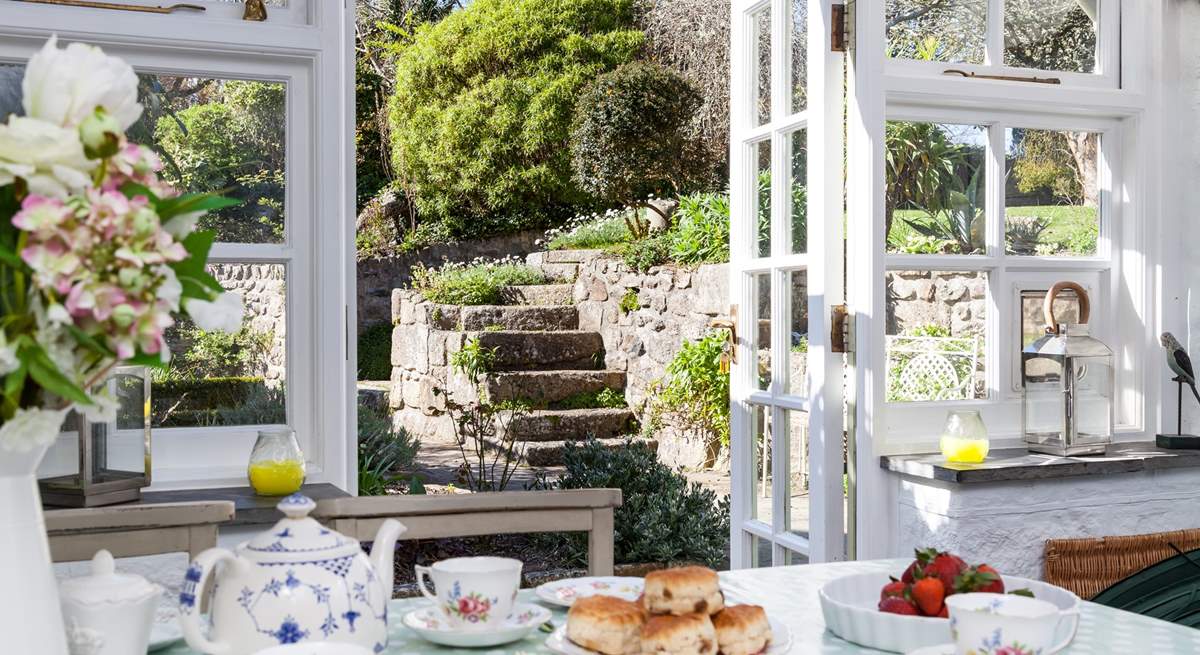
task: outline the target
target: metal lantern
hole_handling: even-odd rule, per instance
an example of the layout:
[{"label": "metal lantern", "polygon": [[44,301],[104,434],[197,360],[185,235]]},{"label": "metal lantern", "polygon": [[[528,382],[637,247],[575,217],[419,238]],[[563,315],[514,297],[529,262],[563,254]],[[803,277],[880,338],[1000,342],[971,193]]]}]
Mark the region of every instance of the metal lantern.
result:
[{"label": "metal lantern", "polygon": [[142,488],[149,486],[151,479],[151,380],[146,367],[117,367],[104,383],[110,395],[118,401],[116,420],[104,423],[91,422],[81,413],[72,410],[64,423],[59,440],[47,455],[42,471],[47,477],[38,480],[43,501],[47,505],[74,507],[91,507],[140,500]]},{"label": "metal lantern", "polygon": [[[1046,334],[1024,349],[1022,356],[1022,429],[1028,449],[1033,452],[1064,456],[1104,454],[1113,432],[1114,369],[1112,349],[1090,335],[1087,324],[1090,312],[1089,296],[1080,285],[1070,282],[1059,282],[1050,289],[1045,298],[1043,312],[1046,322]],[[1079,304],[1079,324],[1058,324],[1054,315],[1054,302],[1060,292],[1069,289],[1076,294]]]}]

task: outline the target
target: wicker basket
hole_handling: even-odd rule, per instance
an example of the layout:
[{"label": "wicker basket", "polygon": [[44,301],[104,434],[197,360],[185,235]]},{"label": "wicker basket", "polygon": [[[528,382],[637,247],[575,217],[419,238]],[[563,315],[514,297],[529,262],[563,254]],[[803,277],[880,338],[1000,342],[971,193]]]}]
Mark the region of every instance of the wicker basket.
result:
[{"label": "wicker basket", "polygon": [[1045,552],[1045,580],[1072,591],[1082,598],[1090,599],[1113,584],[1145,568],[1177,555],[1171,544],[1185,552],[1200,548],[1200,528],[1142,535],[1073,539],[1047,540]]}]

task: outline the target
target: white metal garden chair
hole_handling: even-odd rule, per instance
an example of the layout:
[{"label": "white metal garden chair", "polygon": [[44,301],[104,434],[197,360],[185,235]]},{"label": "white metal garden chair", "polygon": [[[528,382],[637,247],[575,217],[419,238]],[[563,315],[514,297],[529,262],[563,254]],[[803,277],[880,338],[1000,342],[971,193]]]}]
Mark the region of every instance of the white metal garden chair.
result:
[{"label": "white metal garden chair", "polygon": [[970,399],[974,396],[975,373],[978,369],[979,337],[887,336],[887,349],[890,395],[892,400],[907,401],[932,401]]}]

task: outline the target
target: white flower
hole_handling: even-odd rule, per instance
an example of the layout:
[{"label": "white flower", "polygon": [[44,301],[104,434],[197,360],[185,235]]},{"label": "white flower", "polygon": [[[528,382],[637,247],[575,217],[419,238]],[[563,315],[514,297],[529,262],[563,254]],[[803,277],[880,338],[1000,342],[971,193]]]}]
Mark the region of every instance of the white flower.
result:
[{"label": "white flower", "polygon": [[76,132],[38,119],[12,116],[6,125],[0,123],[0,185],[10,184],[16,176],[24,179],[31,193],[64,200],[71,193],[81,191],[91,183],[91,172],[96,164],[85,156],[82,145]]},{"label": "white flower", "polygon": [[198,219],[205,215],[206,212],[201,211],[199,212],[190,212],[174,216],[162,224],[162,229],[168,233],[177,240],[181,241],[187,236],[193,232],[197,223]]},{"label": "white flower", "polygon": [[71,324],[73,321],[67,309],[61,304],[57,303],[53,303],[46,309],[46,317],[49,322],[55,324],[64,325]]},{"label": "white flower", "polygon": [[13,417],[0,426],[0,448],[16,452],[28,452],[39,446],[52,442],[58,435],[68,409],[54,410],[38,408],[18,408]]},{"label": "white flower", "polygon": [[178,311],[182,290],[182,286],[173,270],[167,266],[162,266],[157,268],[157,273],[163,277],[156,294],[157,298],[168,303],[172,311]]},{"label": "white flower", "polygon": [[184,300],[184,308],[199,328],[205,331],[221,331],[230,333],[237,332],[241,327],[243,312],[243,301],[240,294],[229,292],[224,292],[213,301],[191,298]]},{"label": "white flower", "polygon": [[73,42],[61,51],[57,46],[57,36],[52,36],[40,51],[28,60],[22,85],[24,114],[64,127],[76,128],[99,107],[103,107],[116,121],[123,132],[140,117],[143,108],[137,101],[138,79],[132,68],[119,58],[108,56],[98,47]]},{"label": "white flower", "polygon": [[117,412],[119,408],[119,402],[108,394],[107,390],[103,390],[90,396],[93,404],[87,405],[76,404],[75,409],[83,414],[90,423],[111,423],[116,421]]},{"label": "white flower", "polygon": [[16,346],[7,342],[6,334],[0,329],[0,376],[5,376],[21,367],[17,357]]}]

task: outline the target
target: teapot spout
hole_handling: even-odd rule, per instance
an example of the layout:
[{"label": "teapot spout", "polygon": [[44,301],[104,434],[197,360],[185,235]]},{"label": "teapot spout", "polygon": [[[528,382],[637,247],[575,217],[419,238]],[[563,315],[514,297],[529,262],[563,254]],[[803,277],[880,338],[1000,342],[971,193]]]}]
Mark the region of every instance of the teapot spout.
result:
[{"label": "teapot spout", "polygon": [[403,524],[394,519],[387,519],[380,527],[373,542],[370,558],[376,573],[384,587],[384,591],[387,598],[391,598],[394,585],[394,553],[397,540],[407,529]]}]

